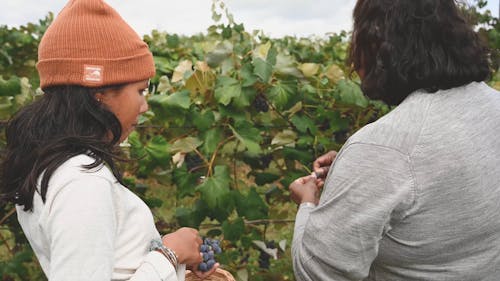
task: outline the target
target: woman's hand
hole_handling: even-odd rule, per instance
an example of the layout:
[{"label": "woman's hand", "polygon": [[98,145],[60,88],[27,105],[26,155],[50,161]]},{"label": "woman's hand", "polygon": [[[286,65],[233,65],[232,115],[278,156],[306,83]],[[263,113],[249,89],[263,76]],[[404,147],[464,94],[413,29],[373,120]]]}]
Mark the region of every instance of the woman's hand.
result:
[{"label": "woman's hand", "polygon": [[300,204],[306,202],[310,202],[318,205],[319,199],[320,189],[316,183],[316,177],[312,175],[303,177],[299,178],[290,184],[289,189],[291,193],[291,198],[295,203]]},{"label": "woman's hand", "polygon": [[316,183],[318,187],[322,187],[324,185],[324,181],[328,173],[330,167],[336,157],[337,153],[337,152],[332,150],[321,156],[316,159],[313,164],[313,169],[314,173],[317,178]]},{"label": "woman's hand", "polygon": [[202,239],[201,239],[197,230],[192,228],[183,227],[176,231],[167,235],[163,236],[162,241],[165,246],[173,250],[177,255],[179,264],[193,265],[197,265],[202,262],[202,257],[200,253],[200,246],[202,243]]}]

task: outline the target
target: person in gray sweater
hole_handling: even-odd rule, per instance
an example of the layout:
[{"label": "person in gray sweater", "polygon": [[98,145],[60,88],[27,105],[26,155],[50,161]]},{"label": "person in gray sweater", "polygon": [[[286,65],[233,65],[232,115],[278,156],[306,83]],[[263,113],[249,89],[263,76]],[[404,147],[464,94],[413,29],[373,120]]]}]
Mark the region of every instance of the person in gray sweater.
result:
[{"label": "person in gray sweater", "polygon": [[294,271],[297,280],[406,280],[454,280],[500,280],[500,93],[482,82],[489,78],[488,52],[472,29],[465,21],[453,0],[422,0],[408,1],[358,0],[354,12],[354,27],[350,57],[350,61],[362,80],[362,91],[370,97],[398,106],[379,120],[364,127],[354,134],[337,154],[333,152],[317,159],[314,165],[316,173],[296,180],[290,186],[291,198],[300,205],[296,218],[292,250]]}]

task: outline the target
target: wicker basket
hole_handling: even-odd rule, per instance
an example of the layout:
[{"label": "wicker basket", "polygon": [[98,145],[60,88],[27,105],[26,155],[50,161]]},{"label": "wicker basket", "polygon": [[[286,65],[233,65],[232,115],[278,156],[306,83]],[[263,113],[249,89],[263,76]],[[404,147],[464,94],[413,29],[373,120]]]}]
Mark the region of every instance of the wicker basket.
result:
[{"label": "wicker basket", "polygon": [[[217,268],[215,272],[208,277],[202,280],[207,281],[235,281],[235,278],[229,272],[219,268]],[[186,272],[185,281],[197,281],[201,280],[195,274],[188,270]]]}]

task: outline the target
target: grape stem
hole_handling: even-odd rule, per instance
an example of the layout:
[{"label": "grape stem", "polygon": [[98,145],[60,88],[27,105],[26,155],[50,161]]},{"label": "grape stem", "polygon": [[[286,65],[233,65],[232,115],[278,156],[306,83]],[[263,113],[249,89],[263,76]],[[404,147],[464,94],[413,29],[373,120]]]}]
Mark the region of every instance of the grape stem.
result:
[{"label": "grape stem", "polygon": [[235,136],[233,135],[223,140],[218,143],[216,148],[213,153],[209,162],[208,161],[208,166],[207,177],[211,176],[213,174],[213,170],[212,168],[219,150],[224,144],[231,140],[235,138]]}]

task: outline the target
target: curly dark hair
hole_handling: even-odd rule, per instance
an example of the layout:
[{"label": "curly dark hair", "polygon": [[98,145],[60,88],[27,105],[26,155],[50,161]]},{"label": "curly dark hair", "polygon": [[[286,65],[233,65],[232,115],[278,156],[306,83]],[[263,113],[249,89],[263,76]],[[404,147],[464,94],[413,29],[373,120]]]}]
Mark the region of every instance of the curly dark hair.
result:
[{"label": "curly dark hair", "polygon": [[81,154],[86,154],[95,159],[94,163],[83,167],[87,169],[92,169],[105,164],[109,167],[118,181],[123,184],[120,173],[115,164],[115,160],[123,161],[117,147],[122,131],[120,123],[116,116],[108,109],[97,101],[94,96],[96,92],[112,89],[118,89],[124,85],[111,86],[103,88],[90,88],[69,85],[52,87],[44,90],[45,94],[40,98],[22,109],[12,117],[7,126],[6,133],[7,145],[3,161],[0,167],[0,201],[11,202],[23,206],[25,211],[33,210],[33,197],[38,185],[38,179],[42,176],[39,192],[44,202],[51,176],[59,166],[72,157]]},{"label": "curly dark hair", "polygon": [[431,93],[464,85],[474,81],[484,81],[492,74],[489,65],[489,52],[486,46],[466,21],[454,0],[358,0],[353,13],[354,21],[353,34],[348,63],[355,70],[363,73],[361,86],[364,93],[372,99],[380,99],[391,105],[398,105],[413,91],[422,89]]}]

